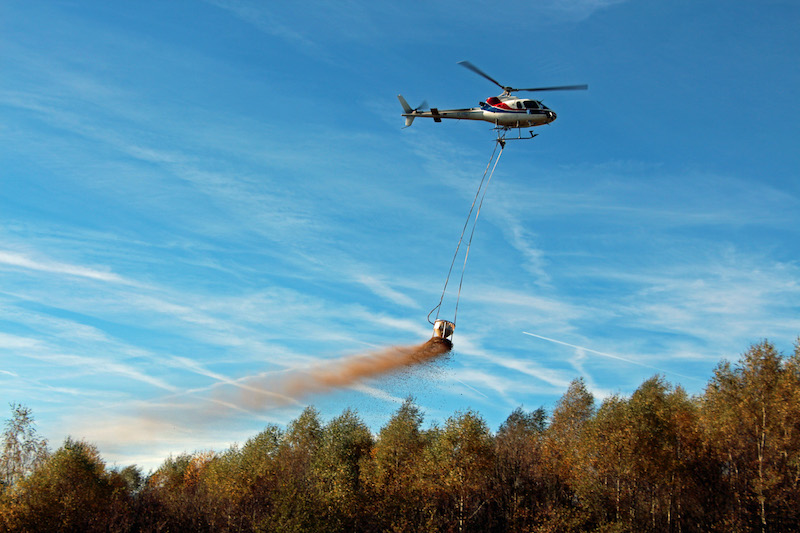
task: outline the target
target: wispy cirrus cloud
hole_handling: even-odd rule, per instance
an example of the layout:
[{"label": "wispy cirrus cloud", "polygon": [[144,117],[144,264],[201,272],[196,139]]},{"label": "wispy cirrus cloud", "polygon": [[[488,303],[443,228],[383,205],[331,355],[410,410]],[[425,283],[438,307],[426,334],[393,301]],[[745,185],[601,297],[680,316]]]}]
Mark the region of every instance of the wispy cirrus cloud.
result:
[{"label": "wispy cirrus cloud", "polygon": [[[265,4],[261,4],[247,0],[205,0],[210,4],[230,12],[244,21],[252,25],[261,31],[279,38],[314,53],[321,51],[318,44],[309,38],[302,32],[297,29],[299,25],[284,22],[273,7]],[[311,15],[315,10],[306,8],[303,10]]]},{"label": "wispy cirrus cloud", "polygon": [[0,265],[28,270],[32,270],[46,273],[66,276],[70,276],[111,283],[116,283],[128,285],[134,285],[132,281],[111,272],[78,265],[55,261],[44,258],[33,258],[27,255],[15,252],[0,250]]},{"label": "wispy cirrus cloud", "polygon": [[[730,342],[753,342],[764,337],[786,338],[797,334],[800,329],[800,319],[794,313],[800,293],[800,269],[797,264],[777,261],[761,254],[754,255],[724,247],[706,256],[706,261],[670,266],[630,280],[641,287],[633,294],[638,302],[630,307],[630,313],[636,321],[649,327],[657,327],[665,331],[678,332],[724,345]],[[709,329],[709,323],[717,326]]]},{"label": "wispy cirrus cloud", "polygon": [[557,16],[576,21],[581,21],[588,18],[596,12],[627,1],[629,0],[548,0],[541,6],[544,10]]},{"label": "wispy cirrus cloud", "polygon": [[149,385],[162,390],[173,391],[178,390],[163,379],[147,374],[135,366],[116,360],[109,356],[101,355],[88,356],[65,353],[61,348],[43,340],[7,334],[0,334],[0,351],[18,358],[34,359],[48,364],[51,368],[72,371],[85,375],[114,375]]},{"label": "wispy cirrus cloud", "polygon": [[419,305],[411,298],[407,295],[402,293],[395,289],[387,282],[374,276],[362,274],[357,276],[356,281],[366,286],[377,295],[384,297],[388,300],[403,306],[413,308],[419,308]]}]

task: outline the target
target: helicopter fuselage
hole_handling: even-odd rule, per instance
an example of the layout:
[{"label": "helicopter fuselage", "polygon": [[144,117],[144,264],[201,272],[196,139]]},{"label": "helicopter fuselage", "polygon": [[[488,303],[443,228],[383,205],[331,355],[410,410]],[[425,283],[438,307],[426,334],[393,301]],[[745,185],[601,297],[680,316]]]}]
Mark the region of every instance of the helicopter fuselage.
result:
[{"label": "helicopter fuselage", "polygon": [[530,92],[539,91],[584,90],[589,89],[587,84],[524,88],[519,88],[503,85],[483,71],[468,61],[460,61],[459,64],[500,87],[504,91],[501,95],[489,98],[479,103],[479,107],[474,108],[441,110],[433,107],[427,111],[423,110],[424,105],[414,108],[410,107],[402,95],[397,95],[404,111],[405,127],[409,127],[417,117],[433,118],[436,123],[443,119],[478,120],[494,123],[496,129],[527,128],[552,123],[556,118],[556,114],[537,100],[518,98],[511,94],[520,91]]},{"label": "helicopter fuselage", "polygon": [[473,120],[485,121],[503,128],[527,128],[552,123],[558,115],[537,100],[523,99],[512,96],[502,95],[501,96],[491,97],[479,103],[479,107],[460,109],[442,109],[432,108],[426,111],[408,109],[402,116],[406,117],[406,122],[408,126],[415,118],[433,118],[437,123],[444,119]]}]

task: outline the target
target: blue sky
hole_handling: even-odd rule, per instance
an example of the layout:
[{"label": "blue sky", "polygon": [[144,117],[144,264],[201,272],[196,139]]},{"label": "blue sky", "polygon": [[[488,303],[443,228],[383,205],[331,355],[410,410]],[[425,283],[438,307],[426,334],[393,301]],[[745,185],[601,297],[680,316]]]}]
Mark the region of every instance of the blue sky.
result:
[{"label": "blue sky", "polygon": [[[721,358],[732,359],[765,337],[789,353],[800,332],[800,105],[800,6],[791,0],[758,2],[551,0],[539,2],[314,2],[273,4],[246,0],[151,2],[3,2],[0,11],[0,403],[21,402],[34,410],[40,432],[56,447],[67,434],[94,442],[110,464],[155,467],[172,453],[223,448],[256,434],[266,423],[286,424],[312,403],[326,420],[351,406],[377,431],[406,396],[414,394],[429,423],[440,423],[458,410],[477,409],[494,430],[516,406],[552,408],[571,380],[582,376],[597,398],[630,393],[654,373],[699,394]],[[459,308],[454,353],[443,363],[402,376],[379,379],[272,410],[220,409],[217,399],[250,378],[267,376],[386,346],[419,343],[431,335],[426,316],[438,299],[466,213],[492,150],[493,133],[487,123],[418,121],[405,130],[397,95],[442,108],[472,106],[499,90],[455,63],[466,58],[506,85],[531,86],[589,83],[590,91],[539,94],[559,118],[531,142],[509,144],[493,176],[471,250]]]}]

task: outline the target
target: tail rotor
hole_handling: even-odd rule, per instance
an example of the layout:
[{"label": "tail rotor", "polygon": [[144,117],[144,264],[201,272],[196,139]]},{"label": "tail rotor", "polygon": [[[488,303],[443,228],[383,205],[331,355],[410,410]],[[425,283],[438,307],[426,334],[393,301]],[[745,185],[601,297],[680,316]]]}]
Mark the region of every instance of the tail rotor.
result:
[{"label": "tail rotor", "polygon": [[427,103],[428,102],[424,101],[419,105],[415,108],[411,107],[402,95],[398,95],[398,100],[399,100],[404,111],[403,115],[406,119],[405,123],[405,127],[410,127],[417,113],[418,113],[427,108]]}]

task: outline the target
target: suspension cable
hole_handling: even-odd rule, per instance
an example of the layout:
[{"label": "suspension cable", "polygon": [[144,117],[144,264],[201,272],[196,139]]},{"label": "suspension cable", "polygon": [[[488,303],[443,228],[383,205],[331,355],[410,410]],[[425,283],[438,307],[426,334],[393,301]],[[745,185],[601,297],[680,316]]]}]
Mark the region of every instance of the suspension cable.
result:
[{"label": "suspension cable", "polygon": [[504,147],[504,143],[499,141],[497,142],[501,147],[493,167],[482,193],[481,197],[475,217],[467,247],[457,294],[455,306],[453,323],[456,323],[457,313],[461,290],[470,249],[478,219],[484,198],[485,198],[488,187],[500,158],[503,152]]},{"label": "suspension cable", "polygon": [[[485,181],[488,188],[488,182],[486,179],[490,166],[492,170],[488,180],[490,181],[503,150],[504,144],[498,139],[486,167],[467,216],[447,275],[439,302],[428,314],[428,319],[429,323],[433,324],[430,319],[431,314],[436,311],[435,319],[438,319],[439,314],[453,268],[468,225],[472,216],[478,198],[483,190],[483,195],[480,200],[474,223],[471,232],[467,249],[456,301],[455,312],[457,315],[458,298],[460,298],[461,286],[463,282],[464,272],[471,242],[474,235],[475,227],[482,203],[486,193],[484,186]],[[495,156],[498,146],[500,146],[500,152],[495,161]],[[493,168],[492,165],[493,159],[495,163]]]}]

